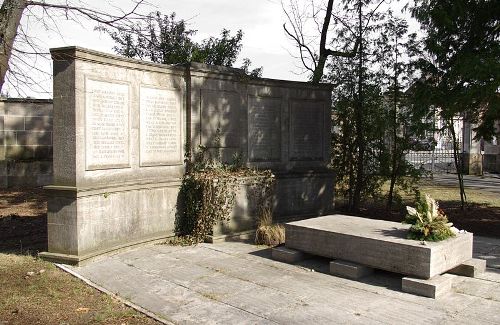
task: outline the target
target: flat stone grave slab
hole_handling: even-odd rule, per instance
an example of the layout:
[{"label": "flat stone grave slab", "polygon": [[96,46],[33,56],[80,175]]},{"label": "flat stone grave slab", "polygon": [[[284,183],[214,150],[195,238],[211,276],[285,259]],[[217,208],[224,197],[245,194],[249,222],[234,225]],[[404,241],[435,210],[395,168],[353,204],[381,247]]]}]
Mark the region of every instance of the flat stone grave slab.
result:
[{"label": "flat stone grave slab", "polygon": [[459,234],[455,237],[439,242],[423,242],[406,239],[409,225],[393,222],[342,215],[330,215],[293,222],[285,224],[286,236],[285,246],[294,249],[307,253],[334,259],[340,259],[379,269],[425,279],[444,273],[472,258],[472,233]]}]

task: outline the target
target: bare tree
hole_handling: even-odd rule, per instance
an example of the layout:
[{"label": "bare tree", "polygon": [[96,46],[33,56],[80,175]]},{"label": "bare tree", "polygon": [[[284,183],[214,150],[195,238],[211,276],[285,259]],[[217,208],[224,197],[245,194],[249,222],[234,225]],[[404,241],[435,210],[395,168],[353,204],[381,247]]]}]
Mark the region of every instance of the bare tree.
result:
[{"label": "bare tree", "polygon": [[10,83],[19,93],[24,93],[23,87],[30,88],[41,85],[36,75],[44,75],[49,79],[51,74],[40,68],[38,61],[49,56],[48,51],[41,46],[34,35],[30,35],[20,25],[21,19],[27,15],[33,16],[36,21],[42,24],[45,29],[58,32],[58,23],[62,20],[69,20],[81,25],[86,21],[91,21],[99,27],[105,26],[110,29],[116,29],[122,31],[130,30],[135,20],[145,19],[138,11],[139,7],[144,4],[144,0],[131,0],[131,8],[127,11],[108,3],[109,9],[115,13],[93,8],[84,2],[77,0],[50,1],[42,0],[38,1],[18,0],[4,0],[0,10],[0,92],[6,83]]},{"label": "bare tree", "polygon": [[[334,0],[329,0],[325,9],[319,6],[312,0],[308,4],[307,8],[300,8],[299,0],[290,0],[287,7],[282,1],[282,7],[290,26],[288,28],[286,23],[282,25],[286,33],[295,43],[298,48],[301,61],[305,69],[312,73],[312,83],[319,83],[323,75],[324,67],[329,56],[342,57],[355,57],[360,44],[360,39],[344,20],[333,12],[333,6]],[[327,47],[328,33],[331,27],[331,20],[333,16],[335,23],[339,23],[346,27],[351,31],[355,38],[354,44],[352,50],[334,50]],[[306,20],[312,20],[319,34],[320,38],[319,44],[315,44],[317,39],[317,34],[308,38],[305,29]],[[324,16],[322,23],[320,17],[322,12],[324,12]]]}]

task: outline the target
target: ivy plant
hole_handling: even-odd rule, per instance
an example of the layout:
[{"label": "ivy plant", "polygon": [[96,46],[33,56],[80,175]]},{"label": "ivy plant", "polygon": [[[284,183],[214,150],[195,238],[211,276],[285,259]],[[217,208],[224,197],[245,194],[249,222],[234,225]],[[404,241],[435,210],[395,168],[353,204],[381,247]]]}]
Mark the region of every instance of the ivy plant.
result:
[{"label": "ivy plant", "polygon": [[235,154],[231,163],[222,163],[220,157],[220,152],[216,148],[215,153],[209,151],[206,147],[200,146],[193,158],[186,157],[187,170],[182,180],[176,225],[176,237],[170,241],[171,244],[190,245],[202,242],[213,233],[214,226],[219,222],[229,221],[235,203],[238,190],[241,186],[247,186],[249,190],[250,200],[253,200],[255,205],[263,209],[269,207],[274,181],[274,176],[270,170],[258,170],[242,166],[242,154]]}]

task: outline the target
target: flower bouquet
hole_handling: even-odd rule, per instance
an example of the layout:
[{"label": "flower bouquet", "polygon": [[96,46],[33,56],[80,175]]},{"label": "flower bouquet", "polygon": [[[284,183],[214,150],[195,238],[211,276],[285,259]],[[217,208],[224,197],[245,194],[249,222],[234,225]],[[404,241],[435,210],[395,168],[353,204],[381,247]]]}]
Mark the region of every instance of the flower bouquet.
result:
[{"label": "flower bouquet", "polygon": [[454,236],[459,232],[457,228],[452,227],[452,223],[448,222],[448,219],[444,212],[439,207],[437,202],[427,194],[423,198],[420,193],[417,193],[417,200],[415,208],[407,206],[407,213],[403,222],[411,225],[408,236],[409,239],[424,241],[440,241]]}]

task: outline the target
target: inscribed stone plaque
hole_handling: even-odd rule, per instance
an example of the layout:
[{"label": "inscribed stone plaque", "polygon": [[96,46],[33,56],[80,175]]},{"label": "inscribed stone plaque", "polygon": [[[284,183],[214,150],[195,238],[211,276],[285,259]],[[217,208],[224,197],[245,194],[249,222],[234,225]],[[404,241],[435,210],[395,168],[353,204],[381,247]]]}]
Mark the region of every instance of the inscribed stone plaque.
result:
[{"label": "inscribed stone plaque", "polygon": [[249,134],[248,141],[248,147],[249,157],[251,161],[279,161],[281,157],[281,120],[280,116],[281,106],[281,98],[254,97],[249,95],[248,106],[248,130]]},{"label": "inscribed stone plaque", "polygon": [[85,88],[86,95],[85,108],[85,136],[86,158],[86,170],[129,167],[129,86],[126,84],[115,83],[86,79]]},{"label": "inscribed stone plaque", "polygon": [[140,166],[168,165],[177,164],[182,163],[181,142],[181,101],[179,91],[146,87],[140,86]]},{"label": "inscribed stone plaque", "polygon": [[[240,147],[240,133],[241,125],[240,120],[241,102],[239,94],[235,92],[218,91],[208,90],[201,90],[201,122],[202,144],[208,147]],[[216,143],[218,135],[220,138],[220,143]]]},{"label": "inscribed stone plaque", "polygon": [[290,160],[301,160],[305,161],[314,160],[323,160],[324,130],[324,102],[300,100],[291,102],[290,117]]}]

